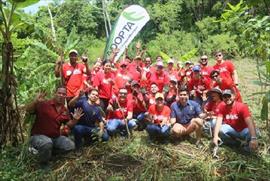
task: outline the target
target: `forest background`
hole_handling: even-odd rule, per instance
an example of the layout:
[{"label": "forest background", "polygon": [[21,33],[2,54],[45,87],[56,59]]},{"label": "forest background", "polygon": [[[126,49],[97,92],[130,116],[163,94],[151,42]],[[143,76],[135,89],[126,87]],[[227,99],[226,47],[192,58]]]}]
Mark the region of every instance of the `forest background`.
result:
[{"label": "forest background", "polygon": [[[41,7],[36,14],[25,14],[22,9],[17,9],[16,15],[21,23],[15,26],[11,39],[14,49],[14,79],[16,89],[15,94],[21,117],[17,132],[20,136],[15,143],[7,141],[1,149],[0,168],[0,177],[7,180],[13,179],[17,180],[29,178],[38,179],[45,177],[63,179],[72,178],[95,178],[103,180],[105,175],[113,179],[126,179],[128,172],[132,178],[155,180],[169,178],[195,178],[195,180],[228,179],[241,179],[245,178],[267,180],[270,175],[269,170],[269,147],[268,104],[270,100],[270,93],[269,89],[270,81],[270,2],[266,0],[147,0],[83,0],[77,1],[67,0],[63,1],[54,0],[49,6],[52,17],[51,19],[47,7]],[[112,25],[125,6],[138,4],[146,8],[150,16],[150,20],[137,36],[129,47],[129,56],[135,56],[135,42],[140,41],[147,49],[146,55],[154,60],[156,56],[163,52],[181,62],[191,60],[196,64],[200,55],[205,54],[212,58],[215,50],[222,50],[228,59],[233,59],[239,72],[241,84],[240,89],[244,95],[244,99],[251,107],[254,119],[262,131],[261,145],[259,153],[253,158],[235,154],[231,154],[232,150],[224,149],[223,157],[219,162],[210,160],[206,150],[198,151],[187,143],[180,149],[181,153],[173,151],[174,147],[164,147],[160,145],[152,147],[143,145],[144,135],[140,135],[133,141],[114,142],[107,145],[97,146],[85,151],[85,155],[72,161],[68,158],[63,158],[50,173],[44,173],[35,168],[35,162],[27,155],[27,140],[33,118],[25,115],[22,107],[33,98],[38,91],[46,90],[50,96],[59,81],[53,74],[55,62],[61,54],[67,59],[67,52],[74,48],[78,50],[80,55],[84,54],[88,56],[91,66],[98,57],[102,57],[106,41],[106,35],[104,13],[108,13]],[[131,160],[130,164],[124,165],[125,169],[118,171],[108,165],[101,171],[97,167],[118,159],[116,153],[125,155],[127,160]],[[89,160],[87,168],[93,171],[80,173],[75,170],[85,166],[83,160]],[[1,73],[1,89],[3,85],[3,67]],[[170,170],[160,171],[173,163]],[[101,152],[98,156],[89,151],[96,151]],[[101,157],[100,163],[96,161],[95,157]],[[115,153],[109,157],[107,151]],[[4,37],[0,37],[0,41],[4,43]],[[121,150],[121,146],[126,146],[126,150]],[[148,153],[142,156],[140,151]],[[137,168],[129,167],[132,163]],[[145,160],[151,156],[150,162]],[[51,27],[53,19],[54,28]],[[4,64],[1,60],[0,67]],[[2,3],[1,9],[5,7]],[[192,163],[188,159],[193,159]]]}]

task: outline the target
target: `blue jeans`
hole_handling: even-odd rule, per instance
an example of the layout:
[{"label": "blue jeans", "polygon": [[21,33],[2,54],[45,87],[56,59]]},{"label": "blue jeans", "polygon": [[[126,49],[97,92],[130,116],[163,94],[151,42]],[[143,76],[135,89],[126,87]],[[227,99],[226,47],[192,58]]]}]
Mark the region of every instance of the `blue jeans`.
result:
[{"label": "blue jeans", "polygon": [[[126,132],[126,126],[124,120],[118,119],[109,119],[108,123],[107,124],[107,129],[108,133],[110,136],[114,135],[118,132]],[[128,121],[128,126],[129,130],[130,130],[136,126],[136,123],[134,119]]]},{"label": "blue jeans", "polygon": [[146,128],[146,130],[148,133],[150,138],[155,138],[159,137],[161,138],[165,138],[169,137],[170,133],[170,127],[166,125],[160,126],[161,125],[152,124],[148,124]]},{"label": "blue jeans", "polygon": [[[90,140],[90,142],[95,140],[98,137],[97,133],[101,130],[97,127],[91,127],[83,125],[75,125],[72,131],[73,131],[74,135],[76,148],[78,148],[82,146],[82,139],[85,138],[89,140]],[[109,136],[106,129],[104,129],[104,132],[101,138],[103,142],[104,141],[108,141],[109,140]]]},{"label": "blue jeans", "polygon": [[225,144],[233,146],[238,146],[240,145],[240,141],[238,140],[244,140],[248,142],[250,141],[250,136],[249,129],[247,128],[244,129],[240,132],[238,132],[233,128],[229,125],[227,124],[222,124],[221,127],[219,134],[219,135],[223,142]]}]

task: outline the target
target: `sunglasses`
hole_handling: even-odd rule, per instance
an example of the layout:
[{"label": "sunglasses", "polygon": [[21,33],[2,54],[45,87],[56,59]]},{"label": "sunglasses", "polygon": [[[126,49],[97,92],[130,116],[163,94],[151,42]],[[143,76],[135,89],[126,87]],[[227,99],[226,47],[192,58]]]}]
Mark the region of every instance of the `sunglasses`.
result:
[{"label": "sunglasses", "polygon": [[211,78],[215,78],[219,76],[218,75],[215,75],[211,76]]},{"label": "sunglasses", "polygon": [[119,92],[120,95],[126,95],[128,93],[126,92]]},{"label": "sunglasses", "polygon": [[201,58],[202,61],[209,60],[206,58]]}]

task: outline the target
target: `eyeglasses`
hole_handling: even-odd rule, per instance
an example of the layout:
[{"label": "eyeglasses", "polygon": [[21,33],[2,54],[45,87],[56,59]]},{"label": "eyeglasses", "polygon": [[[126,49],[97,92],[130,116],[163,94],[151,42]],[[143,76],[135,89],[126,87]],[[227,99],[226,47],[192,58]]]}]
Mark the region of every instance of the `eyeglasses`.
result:
[{"label": "eyeglasses", "polygon": [[215,55],[215,57],[221,57],[222,55],[223,54],[219,54]]}]

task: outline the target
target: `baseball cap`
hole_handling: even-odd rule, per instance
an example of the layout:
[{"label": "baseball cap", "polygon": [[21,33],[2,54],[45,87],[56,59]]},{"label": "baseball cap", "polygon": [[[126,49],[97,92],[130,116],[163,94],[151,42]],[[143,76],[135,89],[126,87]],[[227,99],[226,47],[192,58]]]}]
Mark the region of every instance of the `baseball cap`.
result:
[{"label": "baseball cap", "polygon": [[214,88],[210,89],[207,93],[208,97],[212,92],[217,93],[218,93],[221,97],[222,93],[221,89],[217,88]]},{"label": "baseball cap", "polygon": [[135,60],[142,60],[141,56],[137,56],[136,55]]},{"label": "baseball cap", "polygon": [[74,53],[78,55],[78,51],[74,49],[73,49],[69,51],[69,54]]},{"label": "baseball cap", "polygon": [[232,90],[230,89],[225,89],[222,94],[223,96],[226,95],[230,95],[230,96],[234,94]]},{"label": "baseball cap", "polygon": [[173,78],[171,78],[170,81],[171,82],[177,83],[177,79]]},{"label": "baseball cap", "polygon": [[155,99],[161,98],[164,99],[164,95],[163,94],[158,92],[157,94],[156,92]]},{"label": "baseball cap", "polygon": [[120,68],[122,65],[126,65],[127,67],[128,63],[127,61],[123,61],[121,62],[120,63]]},{"label": "baseball cap", "polygon": [[163,62],[159,61],[159,63],[158,61],[156,65],[162,67],[164,67]]},{"label": "baseball cap", "polygon": [[136,80],[133,80],[131,83],[131,85],[132,87],[136,85],[140,85],[139,84]]},{"label": "baseball cap", "polygon": [[195,65],[192,69],[193,72],[200,72],[201,70],[200,66],[199,65]]},{"label": "baseball cap", "polygon": [[174,63],[174,60],[173,59],[169,59],[168,64],[170,63]]},{"label": "baseball cap", "polygon": [[213,78],[215,76],[219,75],[220,74],[218,70],[214,70],[210,73],[210,77]]}]

